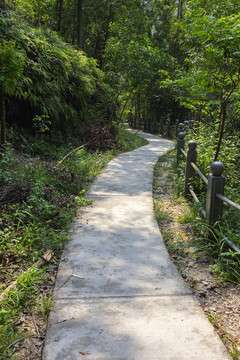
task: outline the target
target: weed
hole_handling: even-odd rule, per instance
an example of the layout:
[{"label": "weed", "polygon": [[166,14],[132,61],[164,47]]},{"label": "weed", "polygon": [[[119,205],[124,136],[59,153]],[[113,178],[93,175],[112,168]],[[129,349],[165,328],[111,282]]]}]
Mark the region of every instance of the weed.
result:
[{"label": "weed", "polygon": [[172,151],[171,156],[170,167],[169,176],[171,180],[172,183],[174,184],[173,189],[173,196],[174,198],[178,198],[183,196],[184,188],[184,181],[185,167],[183,162],[181,162],[177,167],[177,163],[175,157],[174,158],[175,155]]},{"label": "weed", "polygon": [[236,343],[233,342],[232,345],[233,350],[230,351],[230,355],[233,357],[233,360],[239,360],[240,356],[240,350],[238,350],[238,345],[237,347]]},{"label": "weed", "polygon": [[0,184],[1,186],[5,184],[10,183],[14,181],[19,181],[21,178],[21,174],[20,163],[16,156],[15,155],[13,149],[9,143],[6,143],[5,145],[1,147],[0,152]]},{"label": "weed", "polygon": [[83,190],[78,194],[80,195],[75,197],[75,201],[78,207],[86,205],[91,205],[93,202],[94,201],[90,199],[86,199],[84,196],[86,192],[87,191]]},{"label": "weed", "polygon": [[166,239],[166,244],[169,252],[173,254],[177,254],[183,256],[184,256],[185,252],[185,248],[186,246],[184,242],[180,241],[174,239],[174,240],[168,237]]},{"label": "weed", "polygon": [[239,360],[240,356],[240,355],[239,338],[235,338],[231,332],[229,331],[227,331],[227,335],[229,339],[230,337],[231,345],[231,350],[229,352],[233,359],[234,360]]},{"label": "weed", "polygon": [[[203,251],[215,259],[216,265],[211,268],[212,272],[226,280],[238,283],[240,278],[240,262],[239,255],[228,248],[222,237],[224,233],[235,245],[240,246],[240,238],[239,233],[240,231],[238,217],[239,215],[231,209],[224,212],[223,220],[220,227],[220,223],[215,224],[215,227],[219,229],[219,231],[222,235],[221,237],[215,235],[213,229],[206,225],[205,219],[200,216],[199,208],[195,205],[191,205],[179,218],[179,221],[187,224],[187,228],[194,234],[194,244],[198,249],[199,251]],[[183,190],[184,187],[182,182],[184,177],[181,174],[181,168],[179,172],[173,167],[173,174],[174,186],[179,194],[179,184]],[[206,195],[200,193],[198,197],[204,199]],[[201,187],[197,185],[199,191],[201,191]],[[182,180],[178,179],[179,174],[182,179]],[[201,203],[205,203],[203,199]]]},{"label": "weed", "polygon": [[128,132],[123,129],[119,128],[117,139],[119,143],[119,149],[123,152],[127,152],[148,144],[148,141],[138,136],[137,137],[137,133],[132,133]]},{"label": "weed", "polygon": [[39,285],[43,283],[45,279],[44,273],[44,269],[39,269],[34,265],[24,272],[17,278],[15,287],[14,287],[8,292],[4,298],[1,303],[0,320],[0,335],[1,339],[0,348],[0,354],[2,354],[2,359],[12,358],[12,351],[11,346],[22,336],[17,330],[16,324],[20,317],[21,312],[25,311],[28,312],[35,307],[37,296],[38,298],[38,289]]},{"label": "weed", "polygon": [[[0,153],[0,185],[19,183],[19,197],[15,191],[10,193],[5,204],[0,204],[0,274],[3,285],[0,291],[4,291],[9,283],[16,281],[16,286],[8,292],[1,303],[0,314],[0,359],[17,359],[17,348],[25,335],[17,325],[22,317],[35,311],[41,314],[46,322],[51,302],[51,294],[41,290],[43,283],[47,280],[48,267],[40,270],[34,265],[41,257],[46,250],[50,249],[54,255],[54,261],[58,262],[60,257],[63,246],[69,239],[68,232],[78,207],[93,203],[85,195],[92,181],[102,170],[105,165],[118,153],[122,150],[127,151],[146,144],[145,140],[121,130],[119,134],[119,149],[113,151],[99,152],[92,152],[85,149],[74,152],[58,168],[52,160],[60,160],[72,147],[69,141],[65,141],[58,133],[54,139],[50,131],[43,134],[39,133],[35,137],[25,132],[16,132],[12,129],[9,134],[12,142],[22,154],[17,156],[12,147],[8,144]],[[28,188],[27,196],[21,197],[22,188]],[[37,153],[38,157],[31,157]]]},{"label": "weed", "polygon": [[209,311],[208,319],[212,325],[216,328],[219,328],[221,325],[222,320],[220,315],[217,312]]},{"label": "weed", "polygon": [[40,311],[45,321],[47,321],[48,316],[52,302],[52,292],[48,293],[50,294],[42,295],[41,293],[40,298]]},{"label": "weed", "polygon": [[165,211],[164,210],[164,203],[163,205],[162,201],[156,200],[154,202],[154,208],[155,218],[159,225],[162,223],[170,222],[171,220],[171,218],[169,214]]},{"label": "weed", "polygon": [[174,240],[174,235],[172,231],[168,228],[164,226],[160,226],[161,232],[163,236],[163,238],[167,245],[168,243],[169,247],[171,247],[170,242]]}]

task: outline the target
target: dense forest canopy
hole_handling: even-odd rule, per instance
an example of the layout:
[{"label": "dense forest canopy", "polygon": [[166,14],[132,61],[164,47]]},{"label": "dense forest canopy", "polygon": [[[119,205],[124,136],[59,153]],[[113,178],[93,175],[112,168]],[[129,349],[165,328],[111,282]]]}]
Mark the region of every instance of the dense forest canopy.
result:
[{"label": "dense forest canopy", "polygon": [[[2,35],[1,49],[1,113],[4,117],[4,97],[6,96],[7,122],[14,123],[29,127],[37,114],[43,123],[48,119],[52,126],[70,133],[77,132],[82,136],[90,125],[99,121],[102,125],[127,117],[128,108],[133,108],[138,126],[143,126],[143,119],[151,118],[157,130],[160,117],[174,124],[176,119],[184,120],[194,116],[212,125],[217,132],[215,158],[217,158],[225,131],[239,131],[239,71],[240,61],[239,42],[240,6],[238,1],[162,0],[143,1],[117,0],[38,0],[34,1],[20,0],[3,0],[1,4],[0,30]],[[6,137],[4,120],[2,122],[2,142]]]}]

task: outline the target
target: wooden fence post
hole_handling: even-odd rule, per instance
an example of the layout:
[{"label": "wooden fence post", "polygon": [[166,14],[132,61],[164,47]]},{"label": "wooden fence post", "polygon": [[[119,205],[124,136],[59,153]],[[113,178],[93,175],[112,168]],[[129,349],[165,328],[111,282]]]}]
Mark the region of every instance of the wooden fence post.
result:
[{"label": "wooden fence post", "polygon": [[208,224],[212,226],[214,225],[216,221],[220,219],[222,215],[223,203],[223,201],[219,199],[216,195],[217,194],[224,195],[224,192],[225,178],[222,174],[224,170],[224,166],[221,161],[216,161],[211,164],[211,169],[212,173],[210,174],[209,175],[208,180],[208,184],[206,204],[206,219]]},{"label": "wooden fence post", "polygon": [[179,164],[180,158],[182,154],[181,149],[181,148],[184,149],[185,142],[184,137],[185,139],[185,135],[184,132],[179,132],[178,135],[177,150],[177,165]]},{"label": "wooden fence post", "polygon": [[185,126],[183,123],[179,123],[178,128],[178,132],[177,137],[178,139],[178,135],[180,132],[184,132]]},{"label": "wooden fence post", "polygon": [[190,194],[189,187],[190,185],[194,185],[195,174],[195,170],[193,168],[191,164],[192,163],[196,164],[197,154],[197,149],[196,151],[197,145],[198,144],[194,141],[190,141],[188,144],[187,158],[186,163],[185,182],[185,196],[187,196]]}]

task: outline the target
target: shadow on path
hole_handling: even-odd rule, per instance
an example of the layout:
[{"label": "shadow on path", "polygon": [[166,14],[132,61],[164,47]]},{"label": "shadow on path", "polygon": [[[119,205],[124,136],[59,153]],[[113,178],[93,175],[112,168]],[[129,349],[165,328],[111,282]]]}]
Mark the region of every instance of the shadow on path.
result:
[{"label": "shadow on path", "polygon": [[224,346],[198,305],[190,290],[179,275],[175,267],[170,260],[153,216],[152,185],[153,168],[159,156],[173,145],[170,141],[152,135],[141,133],[150,142],[146,146],[121,155],[110,162],[101,176],[96,179],[88,193],[94,201],[93,205],[82,208],[71,229],[71,240],[65,248],[61,261],[54,293],[54,304],[49,319],[46,341],[43,353],[43,360],[73,360],[77,359],[104,360],[211,360],[230,359]]}]

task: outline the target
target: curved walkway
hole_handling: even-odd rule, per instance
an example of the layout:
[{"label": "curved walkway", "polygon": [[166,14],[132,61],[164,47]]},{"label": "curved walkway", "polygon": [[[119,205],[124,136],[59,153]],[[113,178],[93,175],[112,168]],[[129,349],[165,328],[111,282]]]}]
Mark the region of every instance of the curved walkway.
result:
[{"label": "curved walkway", "polygon": [[54,305],[49,317],[46,341],[43,353],[43,360],[73,360],[77,359],[102,360],[224,360],[230,359],[223,344],[211,325],[205,317],[196,300],[170,260],[153,215],[152,186],[153,167],[159,156],[172,146],[172,142],[146,133],[140,134],[150,142],[146,146],[121,155],[112,160],[93,184],[89,192],[90,198],[94,200],[93,205],[82,208],[74,223],[71,232],[71,241],[66,247],[60,263],[54,294]]}]

